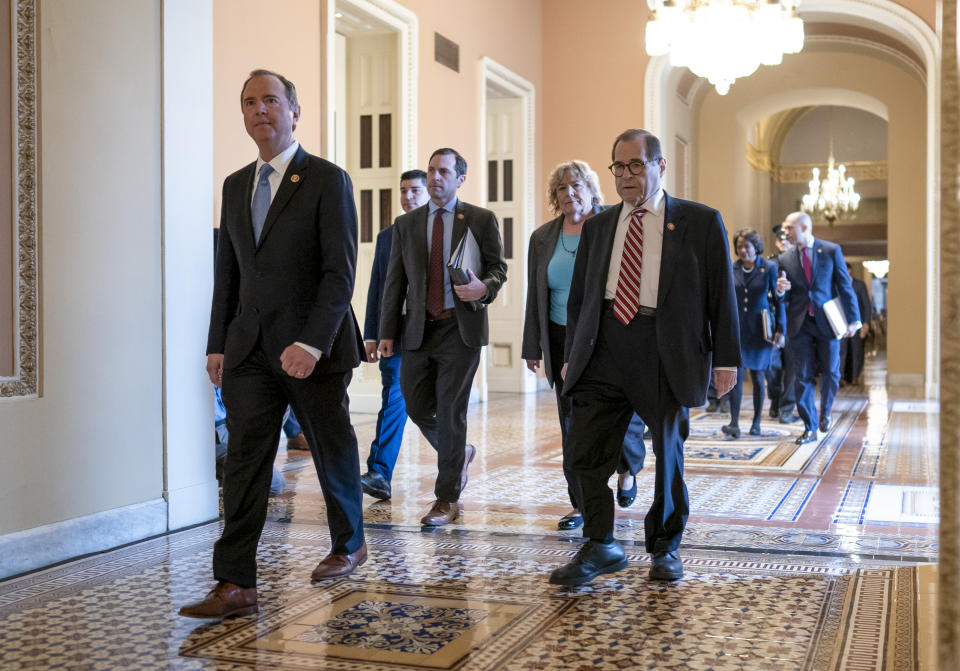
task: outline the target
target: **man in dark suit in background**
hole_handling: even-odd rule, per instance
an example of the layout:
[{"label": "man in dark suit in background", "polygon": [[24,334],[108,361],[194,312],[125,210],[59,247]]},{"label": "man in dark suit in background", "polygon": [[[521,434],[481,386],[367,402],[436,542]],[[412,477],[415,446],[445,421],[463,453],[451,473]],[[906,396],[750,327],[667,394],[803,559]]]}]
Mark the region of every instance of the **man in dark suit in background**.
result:
[{"label": "man in dark suit in background", "polygon": [[593,217],[584,225],[569,295],[564,392],[573,398],[570,433],[572,466],[582,490],[585,543],[571,562],[551,572],[550,583],[573,586],[591,581],[598,574],[617,571],[628,565],[622,548],[614,539],[614,503],[607,481],[616,468],[621,442],[634,411],[651,430],[656,466],[654,501],[645,519],[646,550],[652,555],[651,580],[675,580],[683,577],[682,562],[677,552],[688,515],[688,499],[683,477],[683,444],[689,432],[688,408],[703,405],[711,375],[720,397],[732,389],[740,362],[739,323],[726,230],[718,211],[697,203],[672,198],[661,189],[666,166],[659,140],[647,131],[632,129],[621,133],[614,142],[611,168],[623,203]]},{"label": "man in dark suit in background", "polygon": [[[788,215],[782,225],[785,235],[794,248],[779,255],[780,276],[777,283],[777,292],[787,300],[787,353],[795,365],[796,375],[795,389],[798,410],[806,428],[796,442],[802,444],[817,440],[817,430],[827,432],[832,424],[831,408],[839,385],[839,343],[824,312],[823,305],[839,295],[848,323],[846,337],[850,337],[861,328],[860,315],[840,245],[815,238],[812,232],[812,221],[807,213],[795,212]],[[821,367],[821,405],[819,420],[815,402],[815,382],[818,360]]]},{"label": "man in dark suit in background", "polygon": [[[865,340],[869,337],[872,314],[872,305],[870,295],[865,282],[851,275],[851,283],[856,296],[862,324],[861,329],[852,337],[842,339],[840,349],[841,385],[845,382],[855,385],[862,385],[862,379],[865,356]],[[847,262],[846,266],[849,274],[852,267]]]},{"label": "man in dark suit in background", "polygon": [[[420,522],[426,526],[440,526],[455,521],[459,515],[459,497],[467,482],[467,469],[477,450],[466,442],[466,412],[472,382],[478,366],[481,347],[488,343],[487,305],[493,301],[506,278],[506,264],[496,218],[492,212],[460,201],[455,194],[466,179],[466,160],[452,148],[440,148],[431,154],[428,169],[429,204],[397,218],[383,297],[379,350],[382,356],[391,357],[402,327],[404,365],[401,372],[401,386],[408,413],[438,454],[438,474],[435,484],[435,502]],[[478,249],[476,273],[469,269],[467,284],[453,286],[446,266],[460,240],[471,233]],[[401,323],[401,311],[405,301],[406,314]]]},{"label": "man in dark suit in background", "polygon": [[258,611],[256,583],[256,549],[266,516],[268,487],[285,408],[291,404],[306,434],[324,495],[332,541],[331,551],[311,573],[314,581],[347,575],[366,560],[357,443],[349,415],[347,391],[353,368],[359,365],[362,342],[351,307],[357,249],[357,222],[350,177],[335,165],[305,152],[292,137],[300,112],[294,85],[282,76],[265,70],[254,70],[242,88],[241,104],[246,130],[259,148],[259,159],[227,177],[224,181],[219,244],[207,352],[207,372],[212,382],[222,387],[230,438],[223,483],[224,530],[214,549],[213,565],[217,586],[201,601],[181,608],[180,615],[215,619]]},{"label": "man in dark suit in background", "polygon": [[[390,357],[378,357],[377,344],[383,288],[389,262],[394,224],[378,233],[367,299],[364,327],[364,340],[366,360],[371,363],[379,362],[382,385],[382,404],[378,415],[375,438],[371,444],[366,473],[361,476],[362,491],[379,500],[390,500],[392,475],[402,441],[407,415],[404,400],[400,389],[401,353],[399,339],[394,344],[394,354]],[[400,201],[404,213],[410,212],[426,203],[429,198],[426,185],[427,175],[423,170],[414,169],[402,173],[400,183]]]}]

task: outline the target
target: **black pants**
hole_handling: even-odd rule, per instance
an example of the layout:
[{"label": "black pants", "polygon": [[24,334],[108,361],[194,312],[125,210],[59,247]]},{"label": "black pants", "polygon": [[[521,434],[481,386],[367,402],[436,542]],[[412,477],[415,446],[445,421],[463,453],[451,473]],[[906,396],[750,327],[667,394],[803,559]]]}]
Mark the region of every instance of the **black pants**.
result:
[{"label": "black pants", "polygon": [[[562,378],[561,374],[564,358],[565,326],[549,321],[548,331],[551,363],[551,374],[554,381],[562,439],[564,475],[568,484],[568,494],[572,507],[579,510],[575,488],[573,484],[575,476],[570,467],[570,457],[567,438],[570,419],[572,399],[562,394]],[[617,474],[629,473],[634,475],[642,470],[645,458],[645,445],[643,439],[645,425],[640,417],[634,414],[624,437],[620,456],[617,467]]]},{"label": "black pants", "polygon": [[[749,370],[753,386],[753,407],[754,411],[753,424],[759,424],[764,400],[764,380],[766,371],[760,370]],[[737,427],[742,402],[743,384],[746,372],[745,368],[739,368],[737,374],[737,381],[730,393],[730,408],[731,424]]]},{"label": "black pants", "polygon": [[438,473],[435,483],[435,495],[438,500],[452,503],[459,500],[461,472],[464,464],[467,427],[466,416],[471,386],[479,363],[480,349],[465,345],[460,337],[456,317],[451,317],[442,321],[426,323],[421,346],[415,350],[405,349],[403,365],[401,369],[401,389],[406,405],[406,411],[438,454]]},{"label": "black pants", "polygon": [[584,537],[606,543],[613,540],[614,520],[614,500],[607,481],[614,471],[620,457],[622,441],[635,411],[651,430],[656,461],[654,501],[645,519],[645,540],[648,553],[675,550],[679,545],[689,512],[687,491],[683,479],[683,444],[689,433],[689,411],[680,404],[671,390],[661,363],[657,345],[655,317],[637,315],[627,326],[623,325],[606,309],[601,318],[595,350],[585,370],[569,394],[572,399],[571,423],[568,437],[571,467],[576,476],[584,522]]},{"label": "black pants", "polygon": [[224,467],[223,500],[225,524],[221,538],[214,544],[214,578],[246,587],[256,586],[256,549],[266,518],[269,487],[283,418],[288,403],[292,406],[309,444],[325,501],[332,543],[331,551],[340,555],[356,552],[364,542],[358,447],[356,437],[350,421],[347,388],[353,373],[314,374],[303,380],[290,377],[281,370],[279,360],[270,362],[259,344],[241,365],[223,371],[222,398],[227,411],[226,421],[231,440]]}]

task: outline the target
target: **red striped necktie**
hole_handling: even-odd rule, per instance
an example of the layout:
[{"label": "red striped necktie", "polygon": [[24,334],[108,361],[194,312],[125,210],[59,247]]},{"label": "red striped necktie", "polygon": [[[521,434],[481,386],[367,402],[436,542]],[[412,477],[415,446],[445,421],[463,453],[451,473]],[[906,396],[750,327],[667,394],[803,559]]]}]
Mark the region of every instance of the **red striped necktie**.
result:
[{"label": "red striped necktie", "polygon": [[613,309],[615,317],[626,326],[637,313],[640,303],[640,283],[642,262],[643,240],[643,228],[642,217],[648,211],[639,207],[631,212],[629,225],[625,239]]}]

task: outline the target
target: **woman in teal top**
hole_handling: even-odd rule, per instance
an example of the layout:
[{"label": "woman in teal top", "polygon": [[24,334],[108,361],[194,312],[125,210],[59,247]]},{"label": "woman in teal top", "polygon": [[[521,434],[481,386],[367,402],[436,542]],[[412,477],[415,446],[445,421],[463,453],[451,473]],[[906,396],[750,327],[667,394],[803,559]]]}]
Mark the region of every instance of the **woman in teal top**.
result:
[{"label": "woman in teal top", "polygon": [[[563,447],[564,471],[573,510],[558,521],[558,528],[566,530],[579,528],[583,522],[575,495],[576,487],[568,462],[566,442],[571,400],[561,394],[567,300],[582,227],[589,217],[602,210],[602,199],[596,174],[585,162],[574,160],[557,165],[549,179],[548,200],[557,217],[535,230],[530,239],[528,255],[528,289],[521,355],[530,371],[537,371],[543,358],[545,376],[556,391]],[[643,441],[644,425],[635,414],[624,440],[618,472],[618,503],[622,508],[631,505],[636,495],[636,474],[642,469],[645,452]]]}]

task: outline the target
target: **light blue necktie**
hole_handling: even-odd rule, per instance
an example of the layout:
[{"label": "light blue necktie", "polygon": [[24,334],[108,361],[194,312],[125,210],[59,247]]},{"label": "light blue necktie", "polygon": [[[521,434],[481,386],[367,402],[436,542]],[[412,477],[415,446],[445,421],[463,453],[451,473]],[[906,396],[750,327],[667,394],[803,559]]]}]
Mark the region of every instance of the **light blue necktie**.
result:
[{"label": "light blue necktie", "polygon": [[251,210],[254,238],[256,244],[258,244],[264,225],[265,219],[271,203],[271,191],[269,181],[269,176],[274,170],[268,163],[264,163],[261,168],[259,178],[252,202]]}]

